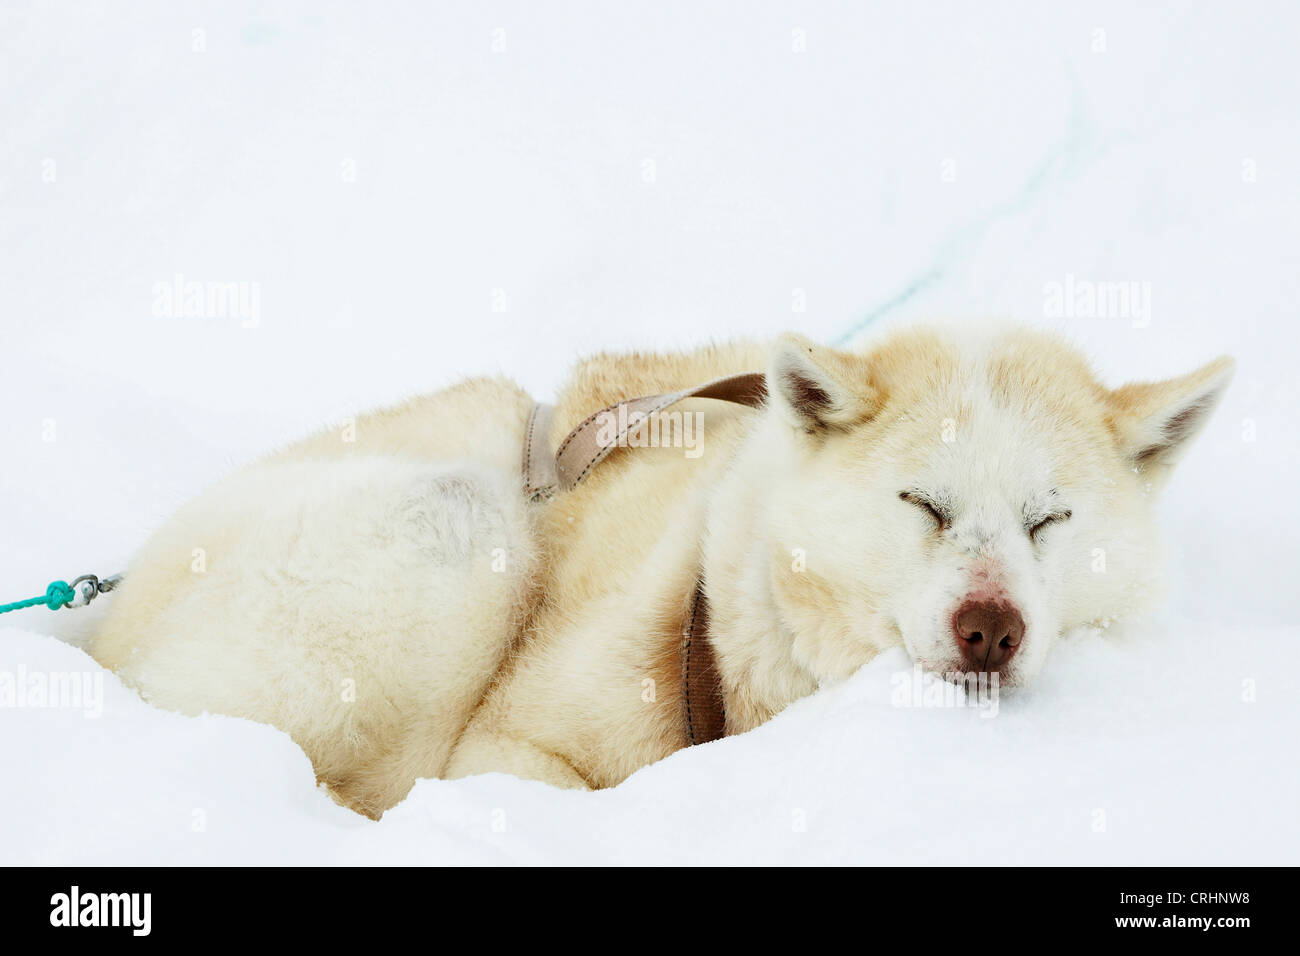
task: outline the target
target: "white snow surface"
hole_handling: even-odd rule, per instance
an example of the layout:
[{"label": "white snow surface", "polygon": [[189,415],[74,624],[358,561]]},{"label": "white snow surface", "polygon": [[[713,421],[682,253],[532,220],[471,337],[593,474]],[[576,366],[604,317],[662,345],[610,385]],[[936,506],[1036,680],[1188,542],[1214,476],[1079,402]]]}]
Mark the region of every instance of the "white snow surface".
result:
[{"label": "white snow surface", "polygon": [[[1297,303],[1300,299],[1300,77],[1293,48],[1300,16],[1293,4],[1171,5],[716,3],[160,3],[3,5],[0,29],[0,602],[33,596],[53,578],[116,571],[177,505],[238,465],[327,422],[480,372],[505,372],[545,397],[578,354],[604,348],[670,347],[794,328],[826,341],[933,316],[960,322],[994,314],[1057,329],[1082,345],[1108,382],[1176,375],[1224,351],[1239,358],[1238,380],[1160,503],[1170,554],[1168,598],[1149,620],[1063,641],[1032,688],[1004,696],[993,719],[973,709],[895,706],[896,676],[911,666],[900,650],[795,706],[755,732],[678,753],[608,791],[578,794],[500,775],[421,783],[378,823],[341,809],[316,787],[307,757],[275,728],[225,716],[184,717],[147,705],[79,649],[111,596],[81,610],[31,609],[0,616],[0,675],[71,673],[102,682],[102,708],[0,706],[0,864],[311,863],[894,863],[1299,864],[1300,600],[1297,596]],[[155,316],[155,284],[185,280],[258,282],[259,321]],[[1067,280],[1148,282],[1150,319],[1048,316],[1044,287]]]}]

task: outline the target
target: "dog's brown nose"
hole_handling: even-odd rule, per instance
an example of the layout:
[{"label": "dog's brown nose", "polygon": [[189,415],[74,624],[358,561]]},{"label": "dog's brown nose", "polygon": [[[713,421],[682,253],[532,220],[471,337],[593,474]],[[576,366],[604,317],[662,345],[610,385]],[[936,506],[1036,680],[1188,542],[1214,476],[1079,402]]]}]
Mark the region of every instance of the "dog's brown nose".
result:
[{"label": "dog's brown nose", "polygon": [[1015,652],[1024,635],[1024,622],[1018,610],[1012,605],[973,599],[960,606],[953,616],[953,627],[959,647],[966,661],[980,671],[993,671],[1006,664]]}]

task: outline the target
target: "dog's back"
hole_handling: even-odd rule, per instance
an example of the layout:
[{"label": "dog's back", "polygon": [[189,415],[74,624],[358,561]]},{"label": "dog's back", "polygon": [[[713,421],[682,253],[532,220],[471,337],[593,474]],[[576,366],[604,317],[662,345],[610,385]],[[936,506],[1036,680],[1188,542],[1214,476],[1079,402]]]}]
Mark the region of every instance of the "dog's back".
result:
[{"label": "dog's back", "polygon": [[440,775],[455,741],[516,637],[528,609],[537,550],[518,475],[523,428],[532,400],[510,383],[478,380],[365,417],[342,431],[323,432],[230,477],[181,509],[141,550],[91,647],[95,656],[158,705],[190,714],[212,711],[270,723],[288,732],[311,758],[319,776],[345,803],[374,816],[401,798],[416,777]]}]

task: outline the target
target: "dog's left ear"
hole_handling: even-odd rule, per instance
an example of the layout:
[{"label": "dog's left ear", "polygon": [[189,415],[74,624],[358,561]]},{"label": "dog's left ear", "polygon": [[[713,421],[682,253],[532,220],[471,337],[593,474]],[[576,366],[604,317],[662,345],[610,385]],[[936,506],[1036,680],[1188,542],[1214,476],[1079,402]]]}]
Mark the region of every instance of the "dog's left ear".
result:
[{"label": "dog's left ear", "polygon": [[870,381],[868,360],[863,356],[817,345],[801,335],[787,333],[777,340],[771,356],[767,375],[768,389],[773,403],[791,425],[808,432],[848,427],[868,420],[880,409],[881,393]]},{"label": "dog's left ear", "polygon": [[1125,453],[1141,473],[1158,477],[1174,465],[1206,423],[1232,379],[1235,369],[1235,360],[1223,355],[1190,374],[1163,382],[1130,384],[1110,392],[1108,398],[1112,410],[1110,420]]}]

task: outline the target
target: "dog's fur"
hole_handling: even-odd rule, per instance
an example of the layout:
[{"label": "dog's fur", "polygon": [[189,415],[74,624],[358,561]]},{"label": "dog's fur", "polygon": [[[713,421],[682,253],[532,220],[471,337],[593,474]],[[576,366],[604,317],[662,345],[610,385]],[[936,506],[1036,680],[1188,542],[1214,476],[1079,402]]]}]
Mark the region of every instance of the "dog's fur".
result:
[{"label": "dog's fur", "polygon": [[671,355],[604,355],[581,363],[559,395],[550,448],[591,411],[624,399],[686,387],[724,374],[767,369],[770,401],[759,411],[695,399],[684,410],[705,412],[705,445],[699,458],[668,447],[616,452],[580,486],[541,505],[524,500],[520,468],[530,397],[509,381],[478,379],[357,420],[354,436],[325,431],[236,474],[181,509],[139,553],[92,648],[96,657],[162,707],[239,715],[280,727],[302,746],[338,800],[372,817],[401,800],[416,779],[502,771],[567,787],[607,787],[685,745],[678,655],[682,624],[698,576],[705,580],[730,734],[753,728],[826,681],[847,677],[884,648],[904,644],[916,662],[939,673],[967,670],[953,632],[954,610],[973,595],[1015,605],[1024,620],[1024,639],[1000,674],[1003,687],[1029,681],[1064,630],[1127,615],[1152,593],[1159,574],[1150,500],[1232,377],[1232,360],[1221,358],[1180,379],[1107,390],[1073,349],[1046,334],[1014,329],[971,339],[912,329],[855,353],[819,347],[798,336]]}]

